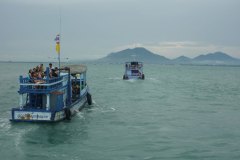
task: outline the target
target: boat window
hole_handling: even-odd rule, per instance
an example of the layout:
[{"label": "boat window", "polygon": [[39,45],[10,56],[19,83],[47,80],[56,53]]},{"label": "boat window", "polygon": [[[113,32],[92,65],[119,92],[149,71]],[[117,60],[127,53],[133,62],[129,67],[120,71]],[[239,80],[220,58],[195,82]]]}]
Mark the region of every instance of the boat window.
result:
[{"label": "boat window", "polygon": [[132,73],[139,73],[139,71],[137,70],[132,70]]},{"label": "boat window", "polygon": [[79,97],[80,95],[80,84],[79,80],[75,79],[72,84],[72,102],[76,101]]},{"label": "boat window", "polygon": [[85,85],[84,84],[84,80],[82,80],[81,83],[81,89],[83,89]]},{"label": "boat window", "polygon": [[42,108],[46,107],[44,102],[43,101],[43,94],[29,94],[29,105],[34,108],[42,109]]},{"label": "boat window", "polygon": [[131,62],[131,65],[138,65],[138,62]]}]

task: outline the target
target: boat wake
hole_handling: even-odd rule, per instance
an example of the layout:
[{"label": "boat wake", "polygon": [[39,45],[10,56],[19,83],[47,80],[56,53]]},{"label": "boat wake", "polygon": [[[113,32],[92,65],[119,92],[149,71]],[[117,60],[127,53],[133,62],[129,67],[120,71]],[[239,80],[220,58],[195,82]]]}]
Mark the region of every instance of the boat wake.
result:
[{"label": "boat wake", "polygon": [[3,118],[0,118],[0,128],[4,129],[3,128],[6,130],[9,130],[11,126],[9,121]]},{"label": "boat wake", "polygon": [[110,107],[110,108],[99,104],[95,101],[93,100],[94,107],[86,109],[89,111],[96,111],[101,113],[112,112],[116,111],[116,108],[112,107]]},{"label": "boat wake", "polygon": [[92,103],[95,104],[96,104],[96,101],[92,100]]},{"label": "boat wake", "polygon": [[115,108],[111,107],[112,108],[105,109],[101,111],[102,113],[115,112],[117,110]]},{"label": "boat wake", "polygon": [[81,119],[85,119],[84,113],[80,112],[79,111],[76,115],[77,117]]},{"label": "boat wake", "polygon": [[122,80],[122,78],[120,77],[110,77],[107,79],[112,80]]},{"label": "boat wake", "polygon": [[148,78],[145,79],[149,80],[154,81],[160,81],[158,79],[154,78],[150,78],[152,77]]},{"label": "boat wake", "polygon": [[117,109],[114,108],[110,108],[114,111]]},{"label": "boat wake", "polygon": [[151,81],[151,83],[159,83],[161,81],[159,79],[150,77],[151,78],[146,78],[147,81]]},{"label": "boat wake", "polygon": [[130,79],[125,81],[132,83],[133,83],[137,81],[136,79]]}]

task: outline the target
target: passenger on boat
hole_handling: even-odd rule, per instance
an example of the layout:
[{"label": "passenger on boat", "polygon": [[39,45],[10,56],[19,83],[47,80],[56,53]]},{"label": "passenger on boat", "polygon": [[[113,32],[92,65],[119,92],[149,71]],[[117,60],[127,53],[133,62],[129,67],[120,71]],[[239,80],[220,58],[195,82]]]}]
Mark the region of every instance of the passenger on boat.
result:
[{"label": "passenger on boat", "polygon": [[34,67],[36,68],[36,72],[40,72],[39,66]]},{"label": "passenger on boat", "polygon": [[49,74],[51,75],[52,70],[53,68],[52,63],[49,63]]},{"label": "passenger on boat", "polygon": [[44,78],[45,75],[44,70],[43,64],[38,64],[40,65],[36,66],[36,71],[39,79],[40,78]]},{"label": "passenger on boat", "polygon": [[33,71],[32,69],[29,69],[28,75],[31,80],[32,75],[31,75]]},{"label": "passenger on boat", "polygon": [[75,94],[80,94],[80,86],[75,84],[73,84],[72,87],[72,93]]},{"label": "passenger on boat", "polygon": [[[41,84],[46,82],[43,80],[43,79],[45,75],[43,71],[43,64],[41,64],[32,69],[29,69],[28,75],[29,77],[29,82],[32,83]],[[35,86],[37,87],[33,87],[36,88],[41,88],[41,86]]]},{"label": "passenger on boat", "polygon": [[41,74],[38,72],[33,72],[32,77],[32,81],[33,83],[40,84],[45,83],[45,82],[42,78]]},{"label": "passenger on boat", "polygon": [[36,72],[36,68],[34,68],[33,67],[32,72]]},{"label": "passenger on boat", "polygon": [[39,71],[43,73],[44,72],[44,68],[43,64],[40,64],[39,67]]},{"label": "passenger on boat", "polygon": [[31,79],[30,82],[35,83],[41,83],[45,82],[41,79],[43,79],[45,75],[44,72],[42,72],[40,68],[37,66],[35,69],[34,67],[32,71],[30,68],[29,73],[29,78]]},{"label": "passenger on boat", "polygon": [[52,68],[52,73],[51,71],[52,77],[58,77],[58,68],[56,66],[53,70]]},{"label": "passenger on boat", "polygon": [[50,70],[53,69],[52,63],[49,63],[49,68]]},{"label": "passenger on boat", "polygon": [[[49,76],[50,78],[57,77],[55,73],[53,72],[55,72],[53,67],[51,62],[50,64],[49,62]],[[46,74],[46,71],[45,72]]]}]

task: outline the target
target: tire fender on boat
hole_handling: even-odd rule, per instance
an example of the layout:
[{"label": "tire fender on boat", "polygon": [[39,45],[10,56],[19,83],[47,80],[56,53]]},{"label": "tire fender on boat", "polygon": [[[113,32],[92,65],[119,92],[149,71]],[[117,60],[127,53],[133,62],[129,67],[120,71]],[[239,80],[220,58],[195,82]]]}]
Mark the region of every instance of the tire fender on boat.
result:
[{"label": "tire fender on boat", "polygon": [[92,105],[92,98],[90,93],[87,93],[87,99],[88,105]]},{"label": "tire fender on boat", "polygon": [[71,112],[69,108],[65,108],[65,112],[66,118],[67,120],[71,120]]}]

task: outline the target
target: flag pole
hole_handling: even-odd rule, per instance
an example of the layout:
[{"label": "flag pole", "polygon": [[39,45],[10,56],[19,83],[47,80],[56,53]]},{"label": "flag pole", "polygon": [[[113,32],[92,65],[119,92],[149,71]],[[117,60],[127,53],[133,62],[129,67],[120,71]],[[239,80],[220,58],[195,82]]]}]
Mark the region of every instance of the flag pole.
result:
[{"label": "flag pole", "polygon": [[[61,37],[61,8],[60,10],[60,15],[59,19],[60,17],[60,22],[59,35],[59,43],[60,45]],[[61,49],[59,49],[58,59],[59,61],[59,70],[60,68],[60,55]]]}]

